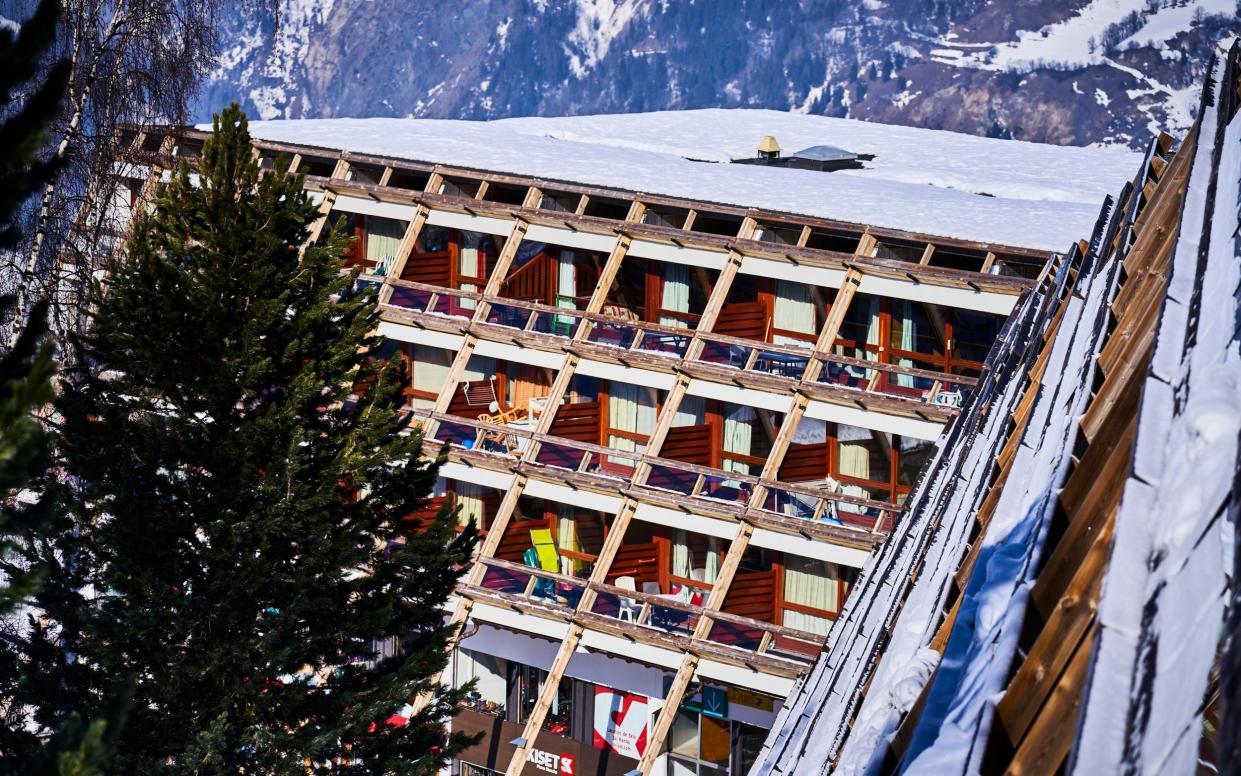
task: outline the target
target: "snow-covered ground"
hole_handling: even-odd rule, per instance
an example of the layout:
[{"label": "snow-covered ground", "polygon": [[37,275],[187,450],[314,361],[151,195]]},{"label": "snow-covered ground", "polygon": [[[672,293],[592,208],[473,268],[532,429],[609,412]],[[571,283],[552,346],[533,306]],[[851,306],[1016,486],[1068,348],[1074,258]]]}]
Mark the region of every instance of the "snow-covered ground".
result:
[{"label": "snow-covered ground", "polygon": [[[486,122],[397,119],[340,119],[252,122],[250,131],[257,138],[295,143],[728,204],[775,210],[968,240],[1057,251],[1090,234],[1102,199],[1137,168],[1141,156],[1124,148],[1077,148],[984,138],[962,134],[771,111],[705,110],[557,118],[525,118]],[[760,138],[773,133],[787,152],[822,143],[876,156],[864,169],[834,173],[728,164],[728,159],[751,156]]]}]

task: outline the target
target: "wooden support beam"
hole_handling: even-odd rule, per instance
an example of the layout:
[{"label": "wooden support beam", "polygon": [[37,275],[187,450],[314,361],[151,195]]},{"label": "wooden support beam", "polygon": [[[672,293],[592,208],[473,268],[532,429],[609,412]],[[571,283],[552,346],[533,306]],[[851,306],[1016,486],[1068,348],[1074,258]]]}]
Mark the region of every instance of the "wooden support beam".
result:
[{"label": "wooden support beam", "polygon": [[874,257],[878,246],[878,241],[870,232],[869,226],[864,231],[860,239],[858,244],[855,248],[854,255],[858,257]]},{"label": "wooden support beam", "polygon": [[[387,272],[386,280],[399,280],[403,274],[406,266],[429,216],[429,207],[420,204],[415,209],[414,216],[409,222],[405,233]],[[379,304],[387,304],[391,299],[394,288],[390,283],[385,282],[379,294]]]},{"label": "wooden support beam", "polygon": [[[631,238],[626,235],[619,235],[615,244],[601,270],[595,287],[592,292],[591,298],[585,309],[590,313],[598,313],[606,302],[607,296],[620,270],[622,262],[631,243]],[[631,213],[635,209],[631,208]]]},{"label": "wooden support beam", "polygon": [[[833,302],[831,308],[814,346],[814,354],[819,355],[830,355],[846,314],[861,282],[862,272],[854,267],[847,271]],[[811,358],[803,376],[803,382],[816,382],[822,369],[822,361],[816,358]]]},{"label": "wooden support beam", "polygon": [[1085,680],[1091,661],[1094,643],[1094,628],[1078,646],[1065,672],[1060,678],[1037,719],[1005,771],[1007,775],[1058,773],[1073,744],[1071,721],[1077,719]]},{"label": "wooden support beam", "polygon": [[558,649],[539,696],[528,715],[521,738],[523,743],[516,748],[505,771],[506,776],[520,776],[525,766],[529,752],[533,747],[557,691],[560,682],[581,640],[584,629],[581,625],[574,623],[569,628]]},{"label": "wooden support beam", "polygon": [[720,610],[723,605],[754,531],[754,525],[743,522],[739,530],[733,539],[712,585],[712,589],[704,604],[707,613],[698,620],[693,636],[694,640],[708,640],[713,622],[710,617],[710,612]]},{"label": "wooden support beam", "polygon": [[[517,220],[504,245],[489,275],[487,283],[483,290],[483,294],[489,296],[495,296],[499,295],[520,245],[529,227],[529,223],[523,220]],[[473,317],[474,322],[485,321],[491,303],[480,301]]]},{"label": "wooden support beam", "polygon": [[812,233],[811,228],[807,225],[804,225],[801,230],[796,246],[799,248],[805,248]]},{"label": "wooden support beam", "polygon": [[922,266],[927,266],[929,265],[936,246],[932,243],[927,243],[925,248],[918,263]]},{"label": "wooden support beam", "polygon": [[694,654],[686,654],[665,696],[663,704],[659,711],[647,742],[647,746],[636,770],[646,776],[650,774],[656,760],[663,752],[672,723],[683,700],[687,689],[696,671],[699,660]]},{"label": "wooden support beam", "polygon": [[[319,240],[336,199],[336,194],[331,191],[325,191],[323,199],[318,210],[318,216],[311,226],[308,238],[301,251]],[[349,162],[342,158],[338,158],[330,180],[346,180],[350,167]]]}]

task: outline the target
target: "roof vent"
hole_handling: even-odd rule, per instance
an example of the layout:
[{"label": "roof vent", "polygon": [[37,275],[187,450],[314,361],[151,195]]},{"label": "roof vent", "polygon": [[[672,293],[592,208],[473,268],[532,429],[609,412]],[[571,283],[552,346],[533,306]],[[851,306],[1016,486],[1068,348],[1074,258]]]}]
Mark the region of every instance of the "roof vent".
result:
[{"label": "roof vent", "polygon": [[760,142],[757,148],[758,158],[767,159],[776,159],[780,157],[781,149],[776,139],[773,135],[766,135]]},{"label": "roof vent", "polygon": [[757,147],[757,157],[734,159],[734,163],[786,167],[824,171],[863,168],[863,162],[874,159],[874,154],[859,154],[833,146],[817,145],[809,147],[786,156],[782,156],[782,149],[774,136],[770,135],[764,137]]}]

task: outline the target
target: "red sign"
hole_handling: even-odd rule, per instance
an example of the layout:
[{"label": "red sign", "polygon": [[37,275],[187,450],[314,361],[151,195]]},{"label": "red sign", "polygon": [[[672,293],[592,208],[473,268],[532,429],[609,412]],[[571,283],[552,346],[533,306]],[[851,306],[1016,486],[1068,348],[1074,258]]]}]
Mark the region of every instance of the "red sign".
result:
[{"label": "red sign", "polygon": [[593,734],[595,748],[608,749],[626,757],[641,759],[647,745],[649,714],[648,698],[596,685]]}]

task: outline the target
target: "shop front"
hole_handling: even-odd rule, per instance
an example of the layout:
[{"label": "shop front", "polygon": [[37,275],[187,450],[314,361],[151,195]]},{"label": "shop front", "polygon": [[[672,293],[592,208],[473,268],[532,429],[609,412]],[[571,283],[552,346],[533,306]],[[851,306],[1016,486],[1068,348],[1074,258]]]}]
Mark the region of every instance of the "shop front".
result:
[{"label": "shop front", "polygon": [[[637,767],[638,760],[623,756],[610,749],[601,749],[590,743],[583,742],[541,729],[527,758],[526,773],[560,776],[621,776]],[[460,754],[455,771],[459,776],[489,776],[494,772],[503,773],[517,748],[511,743],[522,735],[524,726],[490,714],[466,709],[461,711],[453,720],[453,729],[469,735],[483,733],[481,742]]]}]

